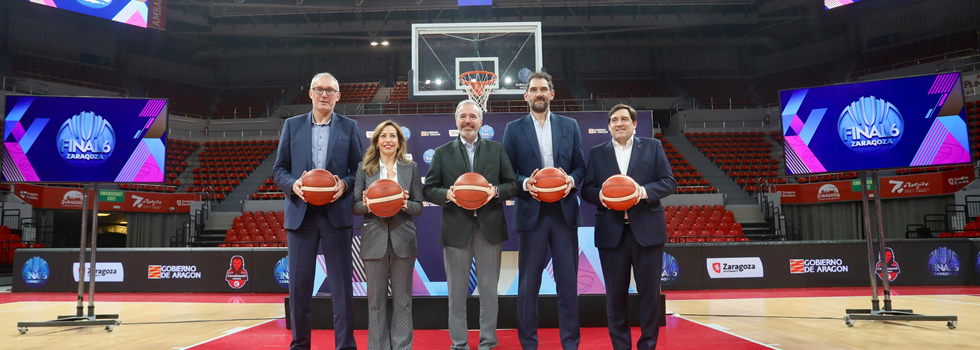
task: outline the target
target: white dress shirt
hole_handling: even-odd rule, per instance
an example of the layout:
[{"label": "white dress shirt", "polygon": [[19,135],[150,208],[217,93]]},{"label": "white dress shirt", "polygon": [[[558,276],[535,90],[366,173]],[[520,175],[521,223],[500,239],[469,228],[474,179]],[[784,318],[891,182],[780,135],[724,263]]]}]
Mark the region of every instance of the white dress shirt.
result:
[{"label": "white dress shirt", "polygon": [[[388,172],[388,171],[385,165],[381,159],[379,157],[379,164],[380,178],[383,179],[389,179]],[[392,168],[391,172],[393,177],[397,179],[397,160],[393,163],[395,163]]]},{"label": "white dress shirt", "polygon": [[[625,146],[622,145],[614,139],[612,141],[618,167],[621,175],[627,175],[629,163],[633,147],[633,143],[635,134],[630,136]],[[644,200],[648,198],[645,188],[640,187],[640,198]],[[625,219],[628,220],[628,214],[626,214]]]}]

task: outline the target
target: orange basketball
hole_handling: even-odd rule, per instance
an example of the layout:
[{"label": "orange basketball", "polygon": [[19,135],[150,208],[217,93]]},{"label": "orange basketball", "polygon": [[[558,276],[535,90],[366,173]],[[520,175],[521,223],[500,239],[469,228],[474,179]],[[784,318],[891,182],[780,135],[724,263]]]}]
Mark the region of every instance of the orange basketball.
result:
[{"label": "orange basketball", "polygon": [[301,188],[308,203],[314,205],[321,206],[332,202],[337,188],[337,184],[333,175],[328,171],[321,169],[315,169],[307,172],[302,179],[302,184]]},{"label": "orange basketball", "polygon": [[542,202],[551,203],[561,200],[564,196],[564,192],[567,187],[565,183],[566,179],[566,175],[564,171],[560,169],[552,167],[548,167],[539,170],[533,177],[536,181],[534,185],[538,190],[537,199]]},{"label": "orange basketball", "polygon": [[403,190],[396,181],[388,179],[379,179],[369,186],[365,194],[366,201],[371,212],[380,217],[389,217],[398,213],[404,205],[404,201]]},{"label": "orange basketball", "polygon": [[633,179],[625,175],[613,175],[603,183],[600,195],[600,199],[607,208],[619,211],[624,211],[636,204],[640,194],[637,189],[637,185]]},{"label": "orange basketball", "polygon": [[475,210],[486,204],[490,199],[491,185],[481,174],[473,172],[469,172],[462,175],[455,181],[454,186],[455,187],[454,194],[457,204],[464,209]]}]

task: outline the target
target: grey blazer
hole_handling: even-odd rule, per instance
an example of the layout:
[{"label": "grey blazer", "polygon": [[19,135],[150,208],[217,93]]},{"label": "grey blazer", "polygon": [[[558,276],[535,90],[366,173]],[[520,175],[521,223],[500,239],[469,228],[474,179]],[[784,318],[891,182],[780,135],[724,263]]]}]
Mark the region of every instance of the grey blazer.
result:
[{"label": "grey blazer", "polygon": [[370,177],[365,173],[360,163],[357,167],[357,172],[353,192],[352,209],[353,215],[364,215],[364,225],[361,231],[361,245],[360,258],[365,259],[380,259],[384,257],[390,239],[393,250],[401,259],[418,256],[416,229],[412,216],[418,216],[422,214],[423,206],[422,186],[417,164],[413,161],[404,162],[398,161],[396,166],[397,181],[402,188],[409,190],[409,199],[407,203],[407,208],[388,218],[381,218],[369,212],[367,207],[363,205],[362,194],[368,187],[380,178],[380,170]]}]

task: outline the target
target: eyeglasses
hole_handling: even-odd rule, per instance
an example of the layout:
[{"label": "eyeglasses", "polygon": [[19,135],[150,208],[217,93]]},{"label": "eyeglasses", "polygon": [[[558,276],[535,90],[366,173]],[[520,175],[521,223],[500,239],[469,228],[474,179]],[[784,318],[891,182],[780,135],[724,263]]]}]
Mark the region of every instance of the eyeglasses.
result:
[{"label": "eyeglasses", "polygon": [[325,89],[321,88],[317,87],[319,88],[314,88],[310,90],[315,93],[317,95],[321,95],[325,94],[328,96],[333,96],[340,92],[339,91],[331,89]]}]

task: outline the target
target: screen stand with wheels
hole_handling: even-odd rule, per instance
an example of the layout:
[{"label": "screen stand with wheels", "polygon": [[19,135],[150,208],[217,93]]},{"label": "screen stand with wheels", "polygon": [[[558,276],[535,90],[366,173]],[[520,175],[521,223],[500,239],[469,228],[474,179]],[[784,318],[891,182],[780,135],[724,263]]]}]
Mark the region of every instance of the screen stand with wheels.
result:
[{"label": "screen stand with wheels", "polygon": [[[880,183],[878,171],[863,171],[860,175],[864,221],[868,251],[869,274],[872,290],[872,309],[846,309],[845,322],[848,327],[853,327],[856,320],[887,321],[946,321],[948,329],[956,329],[958,317],[954,315],[945,315],[939,316],[916,314],[911,309],[893,309],[889,283],[889,268],[891,256],[887,254],[883,225],[883,219],[881,206]],[[876,209],[878,244],[878,260],[880,264],[883,292],[884,306],[882,310],[878,297],[878,292],[876,276],[875,249],[873,241],[875,231],[872,230],[871,215],[869,210],[868,181],[868,173],[872,173],[871,181]]]},{"label": "screen stand with wheels", "polygon": [[[82,217],[78,275],[78,291],[76,311],[76,315],[61,315],[55,320],[36,322],[18,322],[17,326],[20,334],[25,334],[32,327],[67,327],[90,326],[105,326],[106,332],[112,332],[115,326],[122,324],[117,314],[95,314],[94,296],[95,297],[97,237],[99,202],[99,184],[95,183],[93,187],[93,209],[91,213],[91,268],[86,269],[86,221],[88,213],[89,192],[87,185],[83,186],[82,193]],[[84,312],[84,286],[86,270],[88,274],[89,290],[87,316]]]}]

